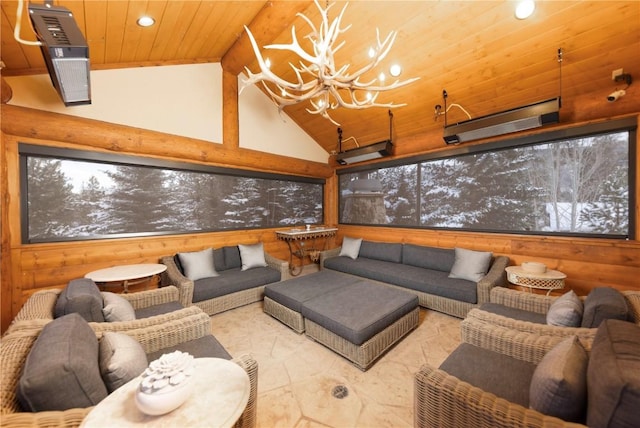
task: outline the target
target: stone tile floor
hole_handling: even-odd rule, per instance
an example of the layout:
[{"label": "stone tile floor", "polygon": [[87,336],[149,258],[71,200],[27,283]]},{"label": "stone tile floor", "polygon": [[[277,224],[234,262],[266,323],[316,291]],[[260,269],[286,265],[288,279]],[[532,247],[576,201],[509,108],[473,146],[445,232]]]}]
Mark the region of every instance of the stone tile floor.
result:
[{"label": "stone tile floor", "polygon": [[[425,362],[437,367],[460,342],[459,328],[460,320],[437,312],[421,309],[419,326],[378,360],[368,371],[362,372],[345,359],[305,336],[298,334],[262,311],[262,301],[213,316],[211,321],[213,333],[232,355],[251,354],[259,363],[257,423],[258,428],[278,427],[413,427],[413,375]],[[335,398],[332,393],[336,387],[347,390],[343,398]]]}]

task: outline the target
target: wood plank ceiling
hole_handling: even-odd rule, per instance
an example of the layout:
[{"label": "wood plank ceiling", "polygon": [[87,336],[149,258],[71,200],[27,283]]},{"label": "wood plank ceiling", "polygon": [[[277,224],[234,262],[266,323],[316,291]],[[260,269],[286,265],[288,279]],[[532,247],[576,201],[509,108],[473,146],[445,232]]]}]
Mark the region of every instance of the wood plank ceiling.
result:
[{"label": "wood plank ceiling", "polygon": [[[443,88],[450,94],[447,102],[461,104],[474,118],[563,95],[563,120],[571,120],[585,103],[602,117],[640,111],[640,9],[639,1],[538,1],[534,15],[525,21],[514,18],[514,1],[355,1],[348,5],[342,22],[353,26],[341,37],[347,43],[337,54],[338,65],[350,62],[352,71],[365,64],[367,50],[375,41],[377,26],[383,38],[392,30],[398,31],[397,39],[390,53],[372,76],[396,63],[403,67],[401,78],[420,77],[414,84],[381,95],[379,100],[408,104],[394,110],[394,141],[398,144],[443,127],[443,118],[434,119],[434,106],[442,103]],[[260,45],[291,42],[291,24],[295,26],[300,41],[308,32],[308,27],[296,13],[301,11],[314,22],[319,22],[319,14],[313,1],[296,1],[92,0],[63,0],[54,2],[71,9],[90,46],[91,67],[97,69],[224,61],[235,72],[245,65],[256,73],[258,65],[248,47],[243,25],[250,25]],[[19,44],[13,39],[18,1],[2,0],[1,58],[5,65],[3,75],[13,75],[45,72],[45,67],[38,48]],[[337,109],[331,116],[342,125],[345,138],[354,135],[362,146],[388,137],[388,118],[386,108],[363,110]],[[321,117],[308,114],[305,103],[284,109],[301,127],[329,152],[337,149],[336,126]],[[606,95],[623,85],[611,81],[612,70],[621,68],[639,81],[628,89],[627,96],[616,103],[606,103]],[[292,78],[288,62],[298,62],[290,53],[264,52],[273,62],[272,70],[286,78]],[[147,14],[155,18],[157,24],[146,29],[136,25],[137,17]],[[448,123],[467,119],[459,108],[449,110]],[[346,2],[330,1],[330,20],[336,17]],[[27,18],[23,16],[22,38],[34,39]],[[557,48],[563,49],[562,77],[557,59]],[[238,44],[225,56],[238,40]]]}]

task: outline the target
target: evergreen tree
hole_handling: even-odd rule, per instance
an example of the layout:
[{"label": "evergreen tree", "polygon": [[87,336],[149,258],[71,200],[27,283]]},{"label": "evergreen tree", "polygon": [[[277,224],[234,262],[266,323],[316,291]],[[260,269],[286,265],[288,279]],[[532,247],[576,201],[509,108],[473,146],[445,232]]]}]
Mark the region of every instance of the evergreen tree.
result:
[{"label": "evergreen tree", "polygon": [[34,157],[28,157],[27,176],[29,236],[29,240],[41,240],[59,237],[69,237],[73,224],[72,214],[74,210],[74,200],[73,187],[62,171],[60,160]]},{"label": "evergreen tree", "polygon": [[105,222],[107,215],[107,208],[105,205],[105,197],[106,193],[95,176],[91,176],[87,183],[84,183],[79,193],[76,197],[76,208],[74,212],[74,222],[78,235],[83,236],[90,236],[110,233],[106,227]]}]

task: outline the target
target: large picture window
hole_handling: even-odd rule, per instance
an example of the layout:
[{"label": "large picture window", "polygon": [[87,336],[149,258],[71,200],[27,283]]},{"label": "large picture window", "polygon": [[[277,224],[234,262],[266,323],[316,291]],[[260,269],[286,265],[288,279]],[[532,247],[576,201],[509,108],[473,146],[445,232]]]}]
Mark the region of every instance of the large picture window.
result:
[{"label": "large picture window", "polygon": [[566,136],[552,141],[537,137],[538,141],[526,140],[475,149],[455,149],[444,156],[414,159],[408,162],[370,169],[349,169],[340,172],[340,223],[517,233],[603,236],[627,238],[633,227],[630,207],[633,207],[635,126],[628,126],[602,131],[586,128],[586,135]]},{"label": "large picture window", "polygon": [[324,180],[233,169],[208,167],[194,164],[166,162],[128,156],[112,155],[101,155],[97,153],[20,144],[23,223],[23,242],[27,243],[216,231],[227,230],[276,227],[306,224],[320,224],[323,220],[323,196]]}]

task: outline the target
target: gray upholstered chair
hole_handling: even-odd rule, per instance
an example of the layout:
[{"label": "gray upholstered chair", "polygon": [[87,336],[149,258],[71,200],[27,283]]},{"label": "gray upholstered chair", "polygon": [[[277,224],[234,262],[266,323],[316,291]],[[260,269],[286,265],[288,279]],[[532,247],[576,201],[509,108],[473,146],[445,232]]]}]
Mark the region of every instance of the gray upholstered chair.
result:
[{"label": "gray upholstered chair", "polygon": [[[255,427],[256,419],[258,364],[252,357],[246,355],[231,359],[227,352],[210,333],[210,318],[201,311],[197,313],[162,324],[151,325],[141,328],[119,332],[135,339],[142,347],[147,356],[148,361],[152,361],[164,353],[180,350],[198,357],[214,357],[230,359],[236,363],[247,372],[250,382],[250,394],[248,404],[235,426],[243,428]],[[6,334],[0,342],[0,426],[40,426],[77,427],[92,409],[91,405],[63,410],[54,410],[31,412],[24,409],[18,398],[18,385],[28,356],[42,331],[43,327],[34,327]],[[95,336],[100,342],[106,332],[94,331]],[[79,378],[84,386],[89,382],[86,375]],[[76,347],[67,346],[67,348],[79,353]],[[77,314],[69,315],[83,321]],[[87,363],[87,358],[81,358],[82,363]],[[53,327],[54,323],[44,324]],[[96,358],[95,365],[99,364]]]}]

